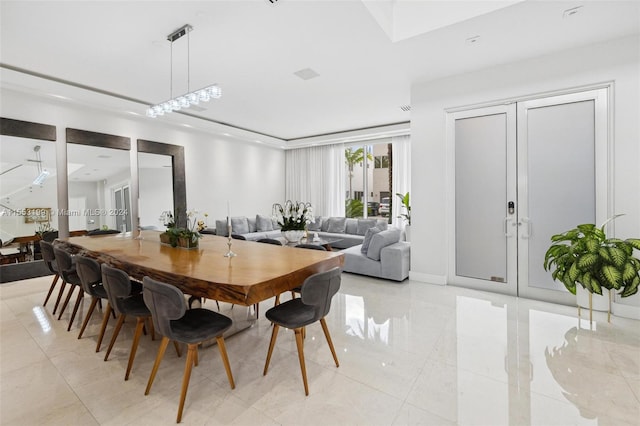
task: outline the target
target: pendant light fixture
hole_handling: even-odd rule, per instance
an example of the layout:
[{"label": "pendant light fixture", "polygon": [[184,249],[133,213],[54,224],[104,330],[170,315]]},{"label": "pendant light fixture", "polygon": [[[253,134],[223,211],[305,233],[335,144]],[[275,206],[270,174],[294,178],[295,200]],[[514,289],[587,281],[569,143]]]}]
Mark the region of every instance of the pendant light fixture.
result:
[{"label": "pendant light fixture", "polygon": [[[192,25],[187,24],[168,35],[167,39],[171,44],[171,72],[170,95],[172,98],[164,102],[150,106],[147,110],[146,115],[152,118],[195,105],[201,102],[207,102],[212,99],[217,99],[221,97],[222,93],[220,88],[217,84],[211,85],[195,91],[190,91],[190,33],[193,29]],[[173,97],[173,43],[185,35],[187,35],[187,93],[177,97]]]}]

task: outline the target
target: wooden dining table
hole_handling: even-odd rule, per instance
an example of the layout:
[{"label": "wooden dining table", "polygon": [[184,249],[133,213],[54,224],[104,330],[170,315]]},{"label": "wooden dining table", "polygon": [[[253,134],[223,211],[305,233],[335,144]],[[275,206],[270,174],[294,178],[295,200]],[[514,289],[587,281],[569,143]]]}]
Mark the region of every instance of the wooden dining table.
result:
[{"label": "wooden dining table", "polygon": [[232,240],[232,249],[236,257],[224,257],[228,250],[228,238],[212,235],[204,235],[199,241],[199,247],[194,249],[179,248],[160,243],[158,231],[143,231],[135,236],[131,233],[110,235],[58,238],[55,243],[72,253],[87,256],[125,271],[133,278],[140,280],[145,276],[174,285],[187,294],[245,306],[250,306],[300,286],[308,276],[344,265],[344,255],[339,252],[330,252],[264,244],[251,241]]}]

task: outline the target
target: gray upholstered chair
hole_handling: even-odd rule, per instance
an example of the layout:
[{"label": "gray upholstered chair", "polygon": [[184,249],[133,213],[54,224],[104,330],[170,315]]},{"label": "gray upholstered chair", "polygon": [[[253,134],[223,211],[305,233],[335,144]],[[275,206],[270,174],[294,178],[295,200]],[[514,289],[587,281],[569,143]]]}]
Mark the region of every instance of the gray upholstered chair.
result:
[{"label": "gray upholstered chair", "polygon": [[[131,347],[127,368],[125,375],[125,380],[128,380],[137,349],[140,337],[143,332],[145,321],[151,318],[151,313],[145,304],[143,299],[139,293],[132,295],[132,285],[129,277],[125,272],[102,263],[101,267],[102,275],[102,282],[107,294],[110,306],[118,315],[118,320],[105,356],[103,361],[107,361],[121,328],[127,315],[135,316],[137,320],[136,328]],[[149,322],[152,338],[153,340],[153,325]]]},{"label": "gray upholstered chair", "polygon": [[270,244],[280,246],[282,246],[282,242],[276,239],[268,238],[262,238],[257,240],[256,241],[256,242]]},{"label": "gray upholstered chair", "polygon": [[207,309],[187,309],[183,293],[177,288],[171,285],[154,280],[148,277],[143,278],[143,294],[144,300],[151,312],[155,328],[163,337],[145,392],[148,395],[167,346],[170,340],[187,344],[188,348],[177,418],[177,422],[180,423],[191,373],[192,366],[198,364],[197,345],[204,341],[215,338],[226,372],[231,388],[235,389],[235,385],[226,350],[223,333],[232,326],[232,320],[226,316]]},{"label": "gray upholstered chair", "polygon": [[[53,245],[49,242],[43,240],[39,240],[39,244],[41,251],[43,260],[45,264],[50,271],[54,276],[46,297],[43,304],[43,308],[46,305],[55,288],[60,276],[58,272]],[[65,285],[63,281],[55,304],[53,314],[56,311],[64,290]]]},{"label": "gray upholstered chair", "polygon": [[301,288],[301,297],[287,301],[268,310],[265,315],[273,324],[273,329],[263,374],[266,375],[280,326],[294,330],[295,334],[299,360],[305,391],[305,396],[309,394],[303,348],[303,328],[319,320],[337,368],[339,364],[325,319],[330,309],[332,297],[339,291],[341,280],[341,270],[337,267],[328,271],[315,274],[306,279]]},{"label": "gray upholstered chair", "polygon": [[108,296],[106,290],[102,284],[102,277],[100,264],[93,259],[82,256],[76,256],[76,266],[77,272],[80,278],[82,287],[84,292],[92,297],[92,301],[86,314],[78,336],[79,340],[82,336],[95,309],[96,304],[103,299],[107,300],[107,305],[103,317],[101,328],[98,337],[96,348],[97,353],[100,348],[108,321],[112,310],[111,306],[108,302]]},{"label": "gray upholstered chair", "polygon": [[62,277],[64,282],[72,285],[60,309],[58,320],[60,320],[63,314],[65,309],[69,302],[75,289],[78,288],[79,290],[73,310],[68,324],[67,331],[70,331],[70,329],[80,304],[84,296],[84,292],[81,285],[80,279],[77,273],[75,262],[71,255],[64,250],[54,246],[54,253],[58,270]]}]

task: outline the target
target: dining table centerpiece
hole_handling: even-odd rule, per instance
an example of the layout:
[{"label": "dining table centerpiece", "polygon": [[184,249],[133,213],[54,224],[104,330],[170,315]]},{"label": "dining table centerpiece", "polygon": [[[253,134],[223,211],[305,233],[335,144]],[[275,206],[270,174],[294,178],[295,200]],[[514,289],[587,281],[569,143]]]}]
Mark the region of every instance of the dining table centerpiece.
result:
[{"label": "dining table centerpiece", "polygon": [[310,203],[304,202],[287,200],[284,204],[275,203],[272,208],[273,217],[277,222],[285,239],[289,242],[294,243],[298,243],[305,235],[307,225],[314,222],[313,209]]},{"label": "dining table centerpiece", "polygon": [[189,249],[198,248],[199,244],[199,240],[202,236],[200,233],[206,226],[205,220],[198,220],[198,210],[187,211],[187,227],[177,227],[175,221],[175,215],[170,211],[164,211],[159,219],[164,223],[166,230],[160,234],[160,241],[173,247],[177,247]]}]

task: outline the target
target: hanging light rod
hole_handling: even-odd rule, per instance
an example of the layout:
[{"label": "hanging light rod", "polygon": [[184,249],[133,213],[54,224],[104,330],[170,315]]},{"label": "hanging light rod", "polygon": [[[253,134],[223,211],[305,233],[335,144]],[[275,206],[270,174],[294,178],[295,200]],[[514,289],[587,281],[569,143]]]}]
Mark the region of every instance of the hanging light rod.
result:
[{"label": "hanging light rod", "polygon": [[[220,98],[222,94],[221,88],[216,84],[194,91],[190,91],[185,94],[155,105],[150,106],[147,110],[146,115],[152,118],[195,105],[201,102],[207,102],[211,100]],[[167,36],[167,40],[171,43],[171,79],[170,96],[173,96],[172,90],[173,82],[173,42],[190,33],[193,29],[192,25],[187,24],[176,30]],[[188,90],[190,90],[190,47],[188,42],[187,81]]]}]

